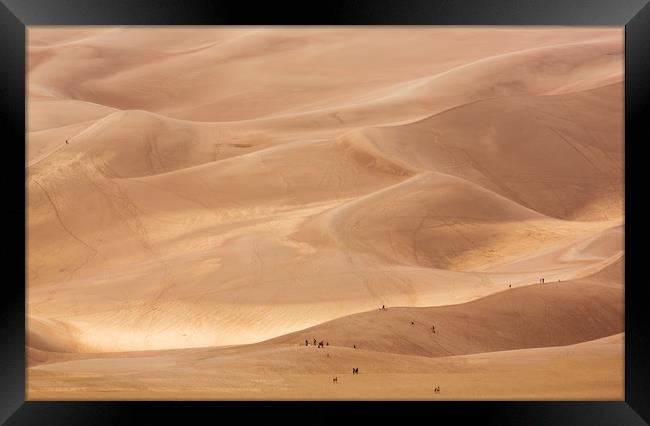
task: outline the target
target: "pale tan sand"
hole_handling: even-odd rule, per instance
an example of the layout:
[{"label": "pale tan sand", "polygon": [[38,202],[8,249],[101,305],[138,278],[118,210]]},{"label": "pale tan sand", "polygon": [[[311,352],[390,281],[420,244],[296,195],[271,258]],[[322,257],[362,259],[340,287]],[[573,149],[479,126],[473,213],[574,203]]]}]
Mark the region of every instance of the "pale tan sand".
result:
[{"label": "pale tan sand", "polygon": [[[557,283],[537,284],[503,292],[464,304],[434,308],[389,308],[345,317],[302,331],[255,344],[229,347],[94,354],[53,353],[51,347],[40,347],[37,338],[29,351],[30,399],[92,399],[129,397],[139,399],[159,398],[184,399],[216,397],[326,399],[346,398],[429,399],[465,398],[472,399],[622,399],[623,358],[622,264],[620,260],[587,278]],[[329,387],[332,377],[340,377],[341,390]],[[445,394],[433,394],[431,384],[445,387]],[[363,372],[363,380],[350,374],[353,366]],[[316,348],[313,339],[326,342],[326,347]]]},{"label": "pale tan sand", "polygon": [[[580,400],[585,399],[624,400],[623,334],[618,335],[573,345],[432,358],[337,347],[328,348],[275,346],[248,351],[224,349],[220,352],[197,349],[168,353],[161,352],[145,353],[132,357],[120,355],[45,364],[29,369],[27,397],[31,400],[176,399],[182,400],[209,399],[335,399],[518,400]],[[352,375],[352,367],[359,368],[359,375]],[[441,393],[433,393],[436,386],[441,388]],[[338,377],[338,384],[331,380]]]},{"label": "pale tan sand", "polygon": [[[623,28],[354,28],[334,27],[308,28],[37,28],[28,29],[27,238],[27,314],[30,398],[301,398],[622,399],[623,263]],[[330,340],[330,360],[299,344],[313,333]],[[369,374],[345,378],[333,389],[330,376],[350,372],[353,362]],[[444,392],[433,395],[430,380],[440,384]]]}]

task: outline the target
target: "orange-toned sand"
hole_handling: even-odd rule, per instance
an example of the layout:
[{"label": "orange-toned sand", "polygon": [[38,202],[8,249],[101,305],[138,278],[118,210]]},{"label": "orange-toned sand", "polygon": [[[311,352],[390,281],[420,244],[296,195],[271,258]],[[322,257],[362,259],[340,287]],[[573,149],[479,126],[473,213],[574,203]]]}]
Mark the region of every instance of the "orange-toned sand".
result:
[{"label": "orange-toned sand", "polygon": [[[461,27],[390,27],[62,28],[28,28],[27,217],[27,267],[28,399],[623,399],[623,28]],[[313,339],[330,345],[316,348]]]}]

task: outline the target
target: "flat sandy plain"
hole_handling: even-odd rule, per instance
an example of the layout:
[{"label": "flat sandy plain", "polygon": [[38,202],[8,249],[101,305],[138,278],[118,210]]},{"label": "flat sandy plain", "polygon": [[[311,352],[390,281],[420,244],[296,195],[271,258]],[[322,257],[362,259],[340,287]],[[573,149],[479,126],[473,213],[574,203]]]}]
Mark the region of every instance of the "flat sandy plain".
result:
[{"label": "flat sandy plain", "polygon": [[28,29],[27,212],[27,399],[416,399],[439,400],[624,399],[623,28],[431,27],[234,27],[214,28],[32,27]]}]

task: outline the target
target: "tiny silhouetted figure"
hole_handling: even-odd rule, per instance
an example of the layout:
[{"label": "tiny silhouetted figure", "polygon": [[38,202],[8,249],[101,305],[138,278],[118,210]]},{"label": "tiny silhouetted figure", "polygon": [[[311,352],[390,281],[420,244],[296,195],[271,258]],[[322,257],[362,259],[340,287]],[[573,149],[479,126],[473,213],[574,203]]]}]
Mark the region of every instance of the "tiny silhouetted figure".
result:
[{"label": "tiny silhouetted figure", "polygon": [[509,288],[511,288],[511,285],[509,285]]},{"label": "tiny silhouetted figure", "polygon": [[329,346],[329,342],[326,342],[326,346]]},{"label": "tiny silhouetted figure", "polygon": [[317,342],[316,344],[316,339],[314,339],[313,344],[314,342],[314,346],[316,346]]},{"label": "tiny silhouetted figure", "polygon": [[411,325],[414,325],[414,323],[415,322],[411,321]]},{"label": "tiny silhouetted figure", "polygon": [[305,340],[305,346],[308,346],[308,342],[309,341]]},{"label": "tiny silhouetted figure", "polygon": [[339,378],[335,377],[333,379],[334,384],[335,382],[336,384],[338,380],[337,379]]},{"label": "tiny silhouetted figure", "polygon": [[435,332],[435,327],[436,326],[432,325],[432,330],[434,334]]},{"label": "tiny silhouetted figure", "polygon": [[382,310],[385,310],[385,305],[382,305]]},{"label": "tiny silhouetted figure", "polygon": [[356,345],[353,345],[353,348],[356,349]]},{"label": "tiny silhouetted figure", "polygon": [[65,143],[68,144],[68,140],[66,140]]},{"label": "tiny silhouetted figure", "polygon": [[542,279],[542,283],[544,283],[545,282],[543,277]]}]

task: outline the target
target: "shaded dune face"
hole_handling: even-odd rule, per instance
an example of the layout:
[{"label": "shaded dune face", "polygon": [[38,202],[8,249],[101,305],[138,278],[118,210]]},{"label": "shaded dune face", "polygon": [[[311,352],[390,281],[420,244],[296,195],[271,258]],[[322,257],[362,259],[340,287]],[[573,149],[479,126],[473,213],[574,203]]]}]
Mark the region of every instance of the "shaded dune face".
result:
[{"label": "shaded dune face", "polygon": [[[286,371],[288,359],[299,363],[306,373],[326,374],[295,347],[326,338],[341,358],[330,366],[336,369],[360,356],[381,372],[397,372],[400,356],[410,368],[433,371],[425,358],[460,357],[585,343],[623,332],[623,30],[612,28],[175,28],[30,28],[28,32],[27,187],[27,331],[30,362],[37,377],[55,380],[63,370],[94,365],[89,356],[142,366],[144,356],[164,362],[182,354],[202,365],[227,365],[233,350],[253,369],[266,358],[275,371]],[[362,356],[346,352],[356,344]]]},{"label": "shaded dune face", "polygon": [[623,90],[621,82],[570,94],[527,97],[511,96],[480,101],[445,111],[408,125],[366,129],[366,137],[374,141],[388,157],[399,160],[420,171],[436,171],[464,178],[527,207],[549,216],[564,219],[608,219],[608,209],[613,217],[620,215],[622,194],[622,129],[623,117],[621,107]]}]

